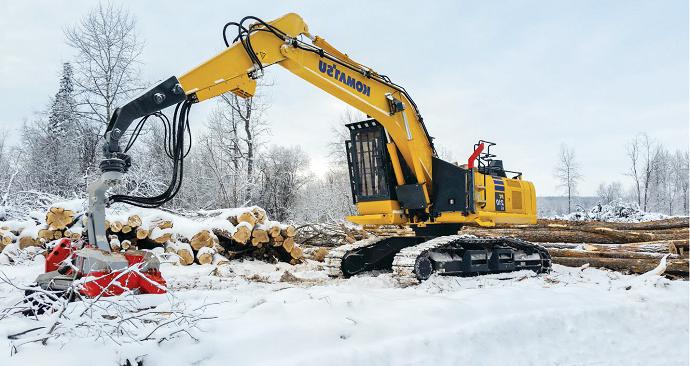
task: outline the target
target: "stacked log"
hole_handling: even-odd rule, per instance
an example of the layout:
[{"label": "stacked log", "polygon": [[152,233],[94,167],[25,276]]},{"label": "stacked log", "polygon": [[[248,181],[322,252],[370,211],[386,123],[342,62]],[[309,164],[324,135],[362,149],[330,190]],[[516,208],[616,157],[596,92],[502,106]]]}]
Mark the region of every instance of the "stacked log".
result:
[{"label": "stacked log", "polygon": [[494,228],[464,227],[460,234],[469,234],[481,237],[493,237],[508,236],[540,244],[550,252],[554,263],[569,266],[581,266],[587,264],[593,267],[600,267],[630,273],[643,273],[655,268],[663,257],[668,255],[666,274],[671,277],[688,277],[689,268],[688,257],[688,217],[636,223],[589,222],[554,220],[539,220],[536,225],[499,225]]},{"label": "stacked log", "polygon": [[[166,212],[144,211],[139,214],[109,214],[104,223],[110,249],[115,252],[131,250],[150,250],[160,254],[168,253],[163,259],[178,258],[181,265],[188,265],[193,263],[218,265],[226,263],[231,259],[246,258],[254,258],[273,262],[282,261],[295,264],[303,260],[303,250],[295,243],[296,227],[269,220],[265,210],[258,207],[218,210],[191,218],[177,216]],[[49,250],[54,241],[65,237],[76,241],[86,235],[87,218],[68,207],[74,204],[68,204],[64,207],[59,204],[55,204],[47,210],[44,221],[40,220],[17,223],[0,223],[0,253],[8,244],[15,244],[17,250],[23,250],[29,247],[39,247],[38,250]],[[180,228],[174,227],[178,222],[182,223]]]}]

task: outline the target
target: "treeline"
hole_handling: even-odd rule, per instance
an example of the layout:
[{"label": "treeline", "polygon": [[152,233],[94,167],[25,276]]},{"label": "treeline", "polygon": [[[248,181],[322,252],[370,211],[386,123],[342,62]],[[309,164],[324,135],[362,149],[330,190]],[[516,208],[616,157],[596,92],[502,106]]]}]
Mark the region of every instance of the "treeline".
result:
[{"label": "treeline", "polygon": [[[135,18],[123,8],[107,3],[96,6],[76,24],[65,29],[65,40],[75,51],[76,57],[62,65],[58,89],[48,105],[23,125],[19,143],[9,143],[6,130],[0,139],[0,205],[4,210],[0,215],[7,217],[25,214],[34,208],[58,199],[85,198],[87,184],[98,176],[103,132],[114,109],[141,91],[150,83],[140,78],[141,56],[144,44],[137,35]],[[335,163],[332,171],[321,179],[310,173],[308,155],[298,146],[268,145],[269,122],[264,116],[268,106],[260,95],[245,100],[229,93],[217,99],[215,108],[206,121],[195,121],[191,152],[185,161],[183,187],[178,196],[165,206],[175,210],[192,210],[257,205],[265,208],[270,216],[279,221],[304,220],[320,221],[352,213],[347,170]],[[133,164],[119,193],[143,196],[156,195],[165,189],[170,182],[171,165],[163,144],[163,125],[151,120],[145,126],[132,150]]]}]

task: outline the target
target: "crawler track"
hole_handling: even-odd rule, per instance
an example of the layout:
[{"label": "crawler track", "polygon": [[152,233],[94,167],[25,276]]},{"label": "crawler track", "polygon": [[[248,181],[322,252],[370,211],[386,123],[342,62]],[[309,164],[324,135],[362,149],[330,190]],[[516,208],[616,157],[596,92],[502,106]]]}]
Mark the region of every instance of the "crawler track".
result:
[{"label": "crawler track", "polygon": [[[478,238],[473,236],[457,235],[440,237],[424,242],[418,245],[403,249],[396,255],[393,261],[392,269],[398,281],[404,285],[415,284],[427,278],[432,273],[438,273],[442,275],[470,276],[484,273],[517,271],[525,269],[529,269],[539,273],[549,272],[551,268],[551,260],[547,250],[541,246],[510,237],[488,238]],[[456,251],[467,249],[493,251],[498,248],[511,248],[514,252],[514,258],[515,268],[511,270],[489,270],[465,271],[444,271],[433,268],[429,274],[420,272],[428,269],[422,268],[425,262],[423,259],[431,257],[433,262],[433,255],[451,250]]]},{"label": "crawler track", "polygon": [[548,272],[551,267],[551,259],[546,249],[538,245],[509,237],[489,238],[480,238],[464,235],[441,236],[424,242],[422,238],[406,237],[372,238],[335,248],[326,256],[325,263],[329,275],[334,277],[349,276],[369,270],[391,269],[401,284],[407,285],[416,283],[427,278],[434,272],[442,275],[471,276],[485,273],[508,272],[528,269],[539,273]]}]

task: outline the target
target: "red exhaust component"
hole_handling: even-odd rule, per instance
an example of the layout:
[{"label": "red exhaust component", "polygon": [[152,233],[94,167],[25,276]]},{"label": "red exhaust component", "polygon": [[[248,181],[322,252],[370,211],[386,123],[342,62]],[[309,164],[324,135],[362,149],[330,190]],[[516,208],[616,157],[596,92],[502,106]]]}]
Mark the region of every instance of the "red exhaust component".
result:
[{"label": "red exhaust component", "polygon": [[485,146],[483,142],[478,145],[478,146],[471,155],[468,160],[468,165],[467,163],[468,170],[470,170],[474,168],[474,164],[477,158],[481,153],[483,150]]}]

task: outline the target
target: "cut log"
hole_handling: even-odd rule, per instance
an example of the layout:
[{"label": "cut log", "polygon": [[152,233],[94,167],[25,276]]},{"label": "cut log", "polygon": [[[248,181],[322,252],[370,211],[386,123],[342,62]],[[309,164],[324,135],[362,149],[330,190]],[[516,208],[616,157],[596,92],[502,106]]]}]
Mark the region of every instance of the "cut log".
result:
[{"label": "cut log", "polygon": [[215,235],[207,230],[202,230],[197,233],[191,238],[190,243],[192,248],[197,251],[204,247],[212,247],[214,243],[213,237],[214,239]]},{"label": "cut log", "polygon": [[128,225],[133,228],[136,228],[142,225],[142,221],[140,217],[137,215],[135,214],[128,217],[127,224]]},{"label": "cut log", "polygon": [[[588,264],[593,267],[601,267],[619,271],[628,271],[634,273],[645,273],[657,267],[660,261],[657,259],[632,259],[610,258],[585,258],[563,257],[552,257],[553,263],[574,267],[579,267]],[[667,268],[666,272],[688,274],[689,263],[687,259],[669,259],[667,262]]]},{"label": "cut log", "polygon": [[202,247],[196,254],[196,258],[198,263],[203,265],[204,264],[212,264],[213,260],[213,258],[216,253],[214,249],[210,247]]},{"label": "cut log", "polygon": [[664,241],[646,242],[623,244],[603,244],[585,243],[581,244],[573,243],[546,243],[534,242],[548,249],[552,248],[563,249],[583,249],[589,251],[614,251],[637,252],[660,253],[678,254],[676,243],[681,243],[688,241],[670,241]]},{"label": "cut log", "polygon": [[149,235],[149,230],[146,229],[140,226],[136,230],[136,238],[140,240],[146,239]]},{"label": "cut log", "polygon": [[82,233],[80,232],[72,232],[70,236],[70,239],[73,241],[77,241],[81,239],[82,237]]},{"label": "cut log", "polygon": [[290,250],[290,254],[293,259],[302,259],[303,255],[303,251],[298,245],[294,245],[292,249]]},{"label": "cut log", "polygon": [[270,240],[267,230],[256,228],[252,231],[252,245],[257,246],[261,244],[268,243]]},{"label": "cut log", "polygon": [[284,248],[287,253],[290,253],[294,246],[294,239],[290,237],[289,237],[285,239],[282,244],[283,250]]},{"label": "cut log", "polygon": [[172,237],[172,230],[169,228],[162,229],[158,227],[155,227],[149,234],[148,238],[156,243],[161,244],[163,244],[169,241]]},{"label": "cut log", "polygon": [[262,224],[266,223],[267,217],[266,212],[263,208],[256,207],[252,209],[252,213],[256,219],[256,223]]},{"label": "cut log", "polygon": [[121,232],[123,225],[123,223],[119,221],[111,221],[110,224],[110,231],[114,233],[118,233]]},{"label": "cut log", "polygon": [[9,233],[5,233],[2,237],[1,244],[2,242],[3,246],[8,246],[6,245],[12,244],[13,240],[13,235]]},{"label": "cut log", "polygon": [[55,230],[53,234],[53,239],[57,240],[62,238],[63,236],[63,232],[59,230]]},{"label": "cut log", "polygon": [[245,212],[243,213],[237,217],[238,224],[244,222],[249,224],[253,227],[257,222],[257,220],[251,212]]},{"label": "cut log", "polygon": [[109,235],[109,241],[110,247],[113,252],[118,252],[122,249],[123,249],[120,241],[117,235]]},{"label": "cut log", "polygon": [[570,231],[566,230],[550,230],[540,229],[530,230],[508,229],[489,229],[470,227],[466,227],[461,230],[461,234],[469,234],[481,237],[497,237],[508,236],[532,242],[547,242],[570,243],[600,243],[604,244],[613,242],[620,243],[604,235],[595,233]]},{"label": "cut log", "polygon": [[132,227],[130,225],[126,224],[127,225],[123,225],[121,231],[123,234],[127,234],[131,232],[132,231]]},{"label": "cut log", "polygon": [[61,207],[54,206],[50,208],[46,215],[46,222],[51,230],[63,230],[74,221],[74,211],[70,210],[66,210]]},{"label": "cut log", "polygon": [[49,229],[40,229],[38,232],[38,238],[42,238],[46,240],[53,240],[54,235],[54,231]]},{"label": "cut log", "polygon": [[272,222],[269,226],[268,232],[271,237],[274,238],[281,235],[281,231],[280,224],[276,222]]},{"label": "cut log", "polygon": [[157,227],[161,229],[169,229],[173,227],[173,222],[169,220],[157,220],[152,223],[153,225],[151,226],[156,227]]},{"label": "cut log", "polygon": [[573,221],[546,219],[539,219],[536,225],[514,225],[500,224],[495,227],[499,228],[562,228],[572,228],[576,230],[580,227],[605,227],[620,230],[638,230],[649,231],[671,229],[686,229],[690,226],[689,217],[680,217],[661,220],[632,223],[624,223],[593,221]]},{"label": "cut log", "polygon": [[312,250],[305,250],[303,255],[307,258],[316,261],[320,262],[324,262],[325,258],[327,255],[329,251],[327,248],[321,247],[319,248],[309,248]]},{"label": "cut log", "polygon": [[296,236],[297,232],[295,227],[291,225],[287,225],[286,227],[281,230],[281,235],[285,237],[292,237]]},{"label": "cut log", "polygon": [[[548,250],[552,257],[566,257],[589,258],[609,258],[632,259],[651,259],[660,260],[663,256],[668,254],[656,253],[635,252],[621,251],[589,251],[569,249],[563,249],[549,248]],[[678,254],[670,254],[669,258],[674,259],[679,258]]]},{"label": "cut log", "polygon": [[236,232],[231,235],[233,240],[240,244],[246,244],[251,237],[251,233],[253,228],[253,225],[247,222],[240,222],[236,228]]},{"label": "cut log", "polygon": [[122,240],[121,245],[122,249],[124,250],[128,250],[132,249],[132,250],[136,249],[136,248],[130,240]]},{"label": "cut log", "polygon": [[37,246],[38,242],[33,238],[30,236],[21,236],[19,239],[19,247],[20,249],[24,249],[31,246]]},{"label": "cut log", "polygon": [[185,243],[178,243],[178,247],[176,251],[176,253],[180,258],[180,263],[184,265],[189,265],[193,263],[194,261],[194,257],[193,252],[190,245]]}]

